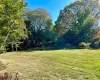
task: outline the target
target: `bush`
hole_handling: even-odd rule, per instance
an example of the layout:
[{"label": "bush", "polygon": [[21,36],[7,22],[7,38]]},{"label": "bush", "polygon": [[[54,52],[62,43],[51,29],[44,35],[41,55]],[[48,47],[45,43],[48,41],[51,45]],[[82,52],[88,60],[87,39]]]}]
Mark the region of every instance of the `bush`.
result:
[{"label": "bush", "polygon": [[91,48],[98,48],[96,49],[100,48],[100,41],[96,41],[94,42],[93,42],[91,46],[93,47]]},{"label": "bush", "polygon": [[80,42],[79,45],[80,50],[81,49],[85,49],[90,48],[90,43]]}]

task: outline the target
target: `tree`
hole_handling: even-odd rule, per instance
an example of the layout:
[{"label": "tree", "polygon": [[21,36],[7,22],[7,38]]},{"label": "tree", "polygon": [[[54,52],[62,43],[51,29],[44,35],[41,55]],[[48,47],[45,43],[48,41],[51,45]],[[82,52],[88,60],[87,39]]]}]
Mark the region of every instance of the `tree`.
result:
[{"label": "tree", "polygon": [[63,32],[65,39],[66,37],[66,42],[69,43],[74,44],[72,45],[79,46],[77,45],[81,42],[87,42],[91,43],[92,41],[92,33],[95,28],[96,27],[97,27],[99,23],[100,13],[100,8],[98,2],[99,4],[98,0],[78,0],[68,6],[65,7],[63,11],[62,9],[60,12],[60,14],[57,21],[56,22],[55,31],[56,29],[57,33],[62,34],[61,32]]},{"label": "tree", "polygon": [[25,15],[26,21],[25,21],[27,28],[30,32],[29,31],[30,35],[29,33],[29,39],[31,47],[43,46],[45,44],[50,41],[52,41],[53,37],[53,31],[52,33],[53,25],[51,17],[48,12],[44,9],[38,8],[39,9],[31,10],[27,10],[26,8],[25,13]]},{"label": "tree", "polygon": [[100,27],[98,27],[93,31],[92,36],[93,36],[92,41],[91,47],[94,48],[100,48]]},{"label": "tree", "polygon": [[23,21],[22,14],[23,16],[22,11],[26,5],[27,4],[24,4],[23,0],[1,0],[1,2],[0,2],[2,6],[2,8],[0,10],[0,43],[1,45],[0,46],[3,47],[7,46],[7,43],[11,42],[14,41],[12,42],[18,41],[22,38],[26,37],[25,30],[24,19]]},{"label": "tree", "polygon": [[93,31],[92,35],[93,33],[93,39],[92,40],[93,42],[100,41],[100,27],[98,27]]}]

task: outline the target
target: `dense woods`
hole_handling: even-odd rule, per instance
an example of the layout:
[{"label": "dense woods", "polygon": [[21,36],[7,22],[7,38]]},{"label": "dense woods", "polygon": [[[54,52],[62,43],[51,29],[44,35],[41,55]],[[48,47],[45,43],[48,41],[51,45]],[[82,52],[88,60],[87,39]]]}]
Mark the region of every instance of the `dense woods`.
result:
[{"label": "dense woods", "polygon": [[[81,0],[79,1],[79,0],[73,3],[68,6],[65,7],[63,11],[62,9],[60,12],[60,14],[57,21],[56,22],[55,29],[58,34],[58,36],[62,36],[65,40],[65,44],[67,42],[69,44],[73,45],[74,47],[78,47],[78,45],[82,42],[87,45],[90,45],[90,43],[93,48],[94,47],[98,45],[99,48],[100,44],[100,40],[99,36],[100,36],[99,34],[96,34],[94,33],[96,32],[99,33],[100,29],[99,30],[100,22],[99,24],[100,14],[100,9],[99,0]],[[95,45],[92,46],[92,44],[93,44]],[[98,28],[98,32],[97,31]]]},{"label": "dense woods", "polygon": [[77,0],[69,5],[68,5],[62,10],[61,10],[57,20],[54,25],[52,19],[52,18],[49,13],[49,12],[44,9],[40,8],[32,10],[26,8],[27,4],[28,3],[24,3],[23,0],[0,0],[0,49],[2,50],[6,50],[10,51],[13,50],[18,50],[37,49],[51,49],[76,48],[100,48],[100,7],[99,0]]}]

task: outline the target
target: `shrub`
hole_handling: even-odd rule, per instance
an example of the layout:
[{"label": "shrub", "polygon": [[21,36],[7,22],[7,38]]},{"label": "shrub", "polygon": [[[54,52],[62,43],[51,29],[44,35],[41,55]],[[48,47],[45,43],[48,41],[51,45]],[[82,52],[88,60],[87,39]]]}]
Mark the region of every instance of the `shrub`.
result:
[{"label": "shrub", "polygon": [[100,41],[97,41],[93,42],[91,46],[94,48],[100,48]]},{"label": "shrub", "polygon": [[90,48],[90,43],[80,42],[79,45],[80,50],[81,49],[85,49]]}]

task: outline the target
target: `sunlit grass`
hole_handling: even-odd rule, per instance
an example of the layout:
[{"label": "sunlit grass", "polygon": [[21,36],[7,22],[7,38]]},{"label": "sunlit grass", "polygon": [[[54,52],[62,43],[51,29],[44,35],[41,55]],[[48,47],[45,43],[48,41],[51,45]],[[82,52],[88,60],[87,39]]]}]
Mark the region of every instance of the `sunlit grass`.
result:
[{"label": "sunlit grass", "polygon": [[0,71],[6,69],[6,65],[4,65],[0,60]]},{"label": "sunlit grass", "polygon": [[7,71],[12,72],[19,72],[19,73],[21,80],[100,80],[100,50],[60,50],[54,51],[50,50],[52,51],[36,51],[26,52],[22,52],[14,53],[16,52],[1,54],[0,56],[0,60],[7,64]]}]

